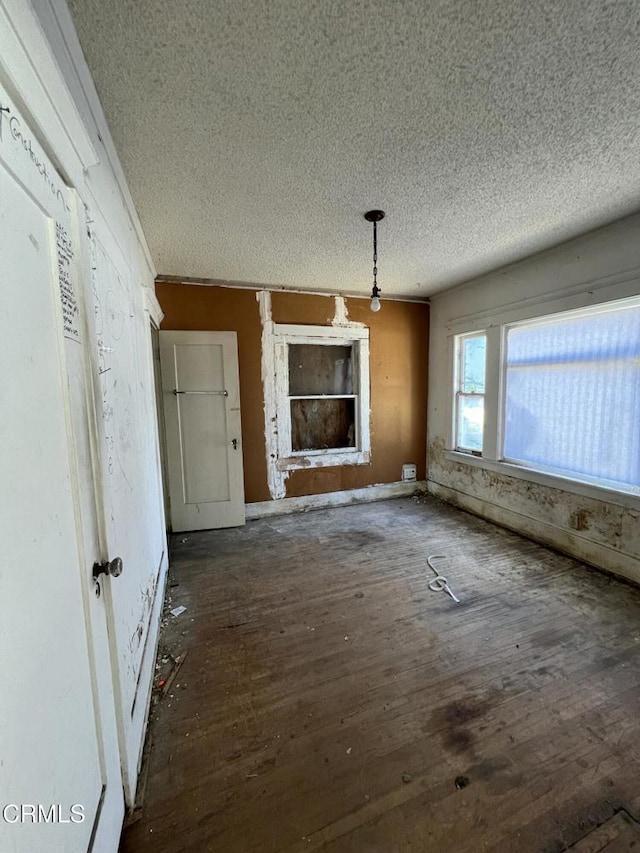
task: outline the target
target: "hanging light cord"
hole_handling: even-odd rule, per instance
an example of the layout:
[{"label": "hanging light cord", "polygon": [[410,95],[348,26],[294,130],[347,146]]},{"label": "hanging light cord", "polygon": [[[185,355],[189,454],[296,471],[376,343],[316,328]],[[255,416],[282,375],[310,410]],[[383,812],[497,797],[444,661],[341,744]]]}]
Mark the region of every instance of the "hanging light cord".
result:
[{"label": "hanging light cord", "polygon": [[373,287],[372,296],[379,296],[380,290],[377,285],[377,223],[374,219],[373,224],[373,260],[374,264],[373,269]]},{"label": "hanging light cord", "polygon": [[364,215],[365,219],[373,224],[373,284],[370,307],[372,311],[376,312],[380,310],[380,289],[377,283],[377,274],[378,270],[377,265],[377,222],[382,220],[385,216],[384,210],[368,210]]}]

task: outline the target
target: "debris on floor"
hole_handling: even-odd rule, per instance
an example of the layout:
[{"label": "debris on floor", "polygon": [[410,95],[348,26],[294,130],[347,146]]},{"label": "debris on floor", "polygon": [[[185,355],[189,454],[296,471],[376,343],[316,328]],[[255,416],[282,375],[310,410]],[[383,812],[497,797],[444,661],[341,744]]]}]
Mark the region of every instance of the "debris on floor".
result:
[{"label": "debris on floor", "polygon": [[169,692],[182,665],[188,652],[184,652],[175,659],[172,669],[162,688],[162,696],[164,697]]},{"label": "debris on floor", "polygon": [[171,615],[175,617],[181,616],[180,615],[184,612],[185,612],[187,608],[182,605],[177,607],[170,610]]},{"label": "debris on floor", "polygon": [[[155,668],[156,672],[152,702],[152,706],[157,705],[159,701],[167,696],[174,685],[175,680],[186,657],[186,651],[176,655],[167,650],[165,646],[161,645],[159,651]],[[182,688],[186,688],[186,683],[182,683]],[[172,692],[169,697],[174,697]],[[181,687],[178,683],[175,687]]]},{"label": "debris on floor", "polygon": [[456,603],[461,604],[460,599],[458,599],[449,586],[447,578],[441,575],[432,563],[431,561],[437,559],[445,559],[445,555],[431,555],[427,557],[427,562],[429,566],[434,572],[436,576],[428,585],[431,591],[446,591]]}]

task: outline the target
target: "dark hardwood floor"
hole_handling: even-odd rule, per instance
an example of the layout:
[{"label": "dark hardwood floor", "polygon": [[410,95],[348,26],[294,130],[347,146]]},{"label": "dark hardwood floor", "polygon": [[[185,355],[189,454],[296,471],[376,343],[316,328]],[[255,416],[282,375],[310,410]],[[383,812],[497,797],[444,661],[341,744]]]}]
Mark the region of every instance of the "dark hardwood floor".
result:
[{"label": "dark hardwood floor", "polygon": [[[250,522],[245,528],[178,535],[173,538],[171,608],[184,604],[187,610],[164,627],[158,680],[167,681],[175,658],[183,662],[164,697],[156,690],[143,808],[123,834],[122,853],[312,853],[394,853],[407,851],[473,853],[481,851],[558,853],[570,849],[606,851],[635,849],[640,808],[640,590],[432,499],[404,499]],[[447,555],[437,564],[462,604],[427,586],[434,576],[426,561],[429,554]]]}]

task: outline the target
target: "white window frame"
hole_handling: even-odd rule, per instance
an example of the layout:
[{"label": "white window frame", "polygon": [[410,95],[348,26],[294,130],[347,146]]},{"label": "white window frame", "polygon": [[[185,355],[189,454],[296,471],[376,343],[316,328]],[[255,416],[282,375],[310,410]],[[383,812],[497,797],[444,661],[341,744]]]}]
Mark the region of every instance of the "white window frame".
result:
[{"label": "white window frame", "polygon": [[523,328],[532,328],[553,322],[604,314],[640,306],[640,299],[634,299],[610,302],[578,309],[547,314],[515,322],[504,324],[502,328],[503,338],[503,354],[500,365],[500,416],[501,432],[499,446],[499,461],[526,471],[535,472],[569,480],[573,482],[587,484],[596,487],[631,495],[640,495],[640,485],[625,487],[620,483],[584,474],[578,476],[572,472],[568,472],[538,463],[533,465],[530,461],[507,457],[504,451],[504,425],[507,414],[506,393],[506,384],[508,349],[508,332],[512,329]]},{"label": "white window frame", "polygon": [[[564,319],[640,305],[640,296],[624,296],[575,308],[554,310],[553,303],[547,303],[542,313],[524,312],[521,320],[506,312],[501,316],[494,314],[493,323],[485,328],[474,328],[473,320],[450,337],[449,361],[451,368],[450,444],[444,456],[450,461],[464,464],[593,499],[605,501],[640,511],[640,494],[636,488],[624,489],[617,484],[586,477],[580,479],[556,470],[505,459],[503,455],[504,421],[506,414],[506,346],[508,328],[545,322],[551,319]],[[456,448],[456,399],[458,360],[457,342],[460,337],[485,334],[487,339],[485,386],[485,424],[483,440],[483,451],[480,455]]]},{"label": "white window frame", "polygon": [[[453,396],[452,431],[452,446],[456,452],[462,453],[478,457],[482,457],[485,445],[486,419],[487,365],[487,354],[485,348],[485,391],[481,393],[469,393],[462,390],[462,371],[463,345],[464,341],[476,338],[485,338],[485,347],[488,347],[488,337],[486,331],[480,330],[455,336],[454,344],[455,350]],[[459,401],[461,397],[482,397],[484,402],[485,418],[485,426],[483,430],[483,436],[482,449],[479,451],[462,446],[459,442]]]},{"label": "white window frame", "polygon": [[[321,467],[370,464],[370,390],[369,365],[369,328],[273,324],[275,359],[275,388],[278,431],[277,439],[278,455],[277,469],[284,471]],[[294,344],[307,344],[333,346],[352,346],[352,364],[355,394],[349,395],[337,395],[342,398],[351,397],[355,399],[355,447],[346,448],[293,451],[291,444],[291,421],[289,387],[289,369],[288,346]],[[313,395],[314,397],[332,399],[335,395]]]}]

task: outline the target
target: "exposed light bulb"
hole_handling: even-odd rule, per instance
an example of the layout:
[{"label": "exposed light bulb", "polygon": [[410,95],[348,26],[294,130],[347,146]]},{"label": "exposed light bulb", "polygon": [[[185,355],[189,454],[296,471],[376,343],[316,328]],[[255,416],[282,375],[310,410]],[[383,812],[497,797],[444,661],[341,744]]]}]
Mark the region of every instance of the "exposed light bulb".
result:
[{"label": "exposed light bulb", "polygon": [[383,219],[385,215],[383,211],[379,210],[369,210],[364,215],[365,219],[373,224],[373,285],[371,294],[370,311],[375,312],[380,311],[381,305],[379,296],[381,291],[377,283],[377,276],[378,272],[377,263],[377,223]]}]

